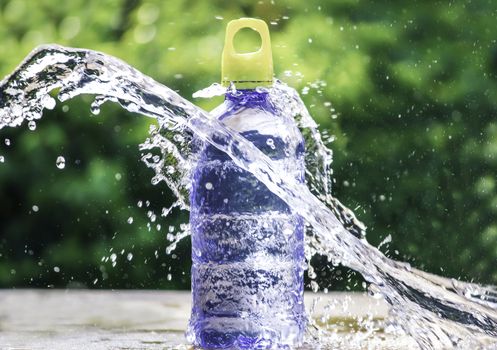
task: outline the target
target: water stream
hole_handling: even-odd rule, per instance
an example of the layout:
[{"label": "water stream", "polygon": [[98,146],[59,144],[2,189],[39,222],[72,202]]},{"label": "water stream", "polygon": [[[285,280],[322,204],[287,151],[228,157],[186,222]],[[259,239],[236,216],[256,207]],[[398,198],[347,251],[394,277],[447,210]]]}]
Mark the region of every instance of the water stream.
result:
[{"label": "water stream", "polygon": [[[364,225],[355,218],[354,214],[331,195],[331,152],[324,143],[316,125],[295,90],[278,81],[269,91],[275,108],[295,117],[307,138],[307,184],[298,184],[250,142],[165,86],[144,75],[120,60],[95,51],[50,45],[36,48],[13,73],[0,82],[0,127],[16,127],[27,122],[29,129],[34,129],[45,108],[52,109],[56,103],[50,92],[56,90],[58,100],[64,101],[81,94],[92,94],[97,96],[91,107],[93,113],[98,114],[100,105],[107,101],[117,102],[126,110],[155,118],[159,125],[151,127],[149,137],[140,146],[143,161],[154,170],[153,183],[165,182],[178,198],[174,205],[188,210],[189,173],[196,156],[191,150],[191,140],[193,134],[228,154],[239,166],[253,174],[292,208],[303,216],[309,226],[307,234],[307,258],[319,254],[327,256],[334,265],[342,264],[361,273],[369,284],[369,293],[374,297],[383,297],[391,306],[390,331],[403,331],[411,336],[421,348],[497,348],[497,288],[472,284],[428,274],[413,268],[408,264],[391,260],[366,241]],[[326,345],[327,332],[313,323],[310,328],[310,341]],[[224,92],[217,85],[198,94],[208,96]],[[187,234],[185,230],[176,236],[172,246]]]}]

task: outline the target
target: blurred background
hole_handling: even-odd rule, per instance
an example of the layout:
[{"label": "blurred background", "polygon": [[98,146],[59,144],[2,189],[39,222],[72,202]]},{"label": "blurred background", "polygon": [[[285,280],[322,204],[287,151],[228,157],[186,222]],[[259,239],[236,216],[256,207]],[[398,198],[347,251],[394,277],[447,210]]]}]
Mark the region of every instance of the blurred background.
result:
[{"label": "blurred background", "polygon": [[[341,0],[333,1],[297,0],[247,1],[45,0],[0,0],[0,77],[10,73],[31,50],[39,44],[52,43],[98,50],[118,57],[191,100],[192,93],[219,80],[225,26],[229,20],[245,16],[262,18],[270,24],[276,76],[298,89],[321,129],[334,136],[334,194],[368,225],[367,239],[390,257],[409,261],[412,265],[437,274],[485,283],[497,283],[497,2],[490,0],[458,1],[414,1],[404,2]],[[6,161],[0,164],[0,287],[41,287],[189,289],[190,241],[185,238],[171,254],[166,254],[168,230],[188,221],[188,213],[177,211],[150,224],[149,212],[160,214],[160,209],[174,200],[165,185],[151,186],[152,171],[141,162],[137,144],[144,141],[153,120],[129,113],[112,104],[104,105],[99,116],[90,114],[90,95],[59,104],[53,111],[47,111],[34,132],[26,127],[0,130],[0,154]],[[360,277],[343,268],[331,268],[325,259],[316,258],[319,285],[337,290],[362,289]],[[214,107],[220,99],[193,101],[207,110]],[[58,156],[65,157],[65,169],[55,166]]]}]

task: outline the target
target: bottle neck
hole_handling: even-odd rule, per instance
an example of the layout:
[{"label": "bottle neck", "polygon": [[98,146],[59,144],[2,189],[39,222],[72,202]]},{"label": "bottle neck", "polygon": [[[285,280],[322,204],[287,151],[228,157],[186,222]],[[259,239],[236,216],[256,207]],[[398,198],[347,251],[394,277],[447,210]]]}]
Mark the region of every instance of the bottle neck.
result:
[{"label": "bottle neck", "polygon": [[267,91],[263,91],[256,89],[244,89],[242,90],[237,90],[233,92],[227,92],[225,95],[225,100],[233,103],[239,105],[243,105],[248,107],[255,106],[263,106],[269,104],[269,94]]}]

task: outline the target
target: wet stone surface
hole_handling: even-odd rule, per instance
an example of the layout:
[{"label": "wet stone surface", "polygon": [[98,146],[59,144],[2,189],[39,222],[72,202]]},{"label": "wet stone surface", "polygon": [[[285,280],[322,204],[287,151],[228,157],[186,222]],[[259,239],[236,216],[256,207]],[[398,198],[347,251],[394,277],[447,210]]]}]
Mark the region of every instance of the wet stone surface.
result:
[{"label": "wet stone surface", "polygon": [[[0,294],[0,349],[70,350],[75,349],[145,349],[149,350],[162,349],[192,349],[185,341],[184,335],[190,311],[190,292],[154,291],[97,291],[75,290],[3,290]],[[409,338],[386,334],[382,328],[383,320],[387,315],[388,309],[385,303],[357,293],[344,293],[314,294],[306,294],[306,304],[308,308],[318,296],[315,315],[318,323],[327,325],[333,332],[324,343],[335,345],[324,345],[323,348],[352,349],[364,348],[373,349],[403,349],[416,348]],[[378,326],[373,333],[356,321],[361,318],[369,317],[378,321]],[[334,315],[330,318],[320,318],[325,312]]]}]

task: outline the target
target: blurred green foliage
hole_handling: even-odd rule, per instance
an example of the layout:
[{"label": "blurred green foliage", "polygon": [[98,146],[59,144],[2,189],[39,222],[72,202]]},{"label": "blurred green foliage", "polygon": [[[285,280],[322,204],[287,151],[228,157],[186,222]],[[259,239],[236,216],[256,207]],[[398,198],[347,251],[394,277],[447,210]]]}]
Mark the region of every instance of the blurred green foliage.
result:
[{"label": "blurred green foliage", "polygon": [[[368,240],[377,246],[389,233],[393,240],[380,248],[392,257],[409,260],[414,265],[436,273],[489,283],[497,283],[497,2],[491,0],[398,2],[345,0],[329,1],[204,1],[86,0],[56,1],[0,0],[0,76],[8,75],[37,44],[51,43],[99,50],[118,57],[189,98],[193,92],[219,80],[221,52],[227,20],[244,16],[259,17],[270,23],[276,74],[299,91],[322,129],[336,136],[334,168],[336,197],[352,208],[368,226]],[[137,145],[145,139],[152,120],[127,113],[115,105],[105,105],[99,117],[89,116],[90,97],[81,97],[46,112],[34,133],[25,127],[0,131],[0,154],[6,158],[0,169],[0,287],[36,286],[108,288],[189,288],[189,241],[184,239],[173,255],[165,255],[167,229],[187,220],[187,213],[177,212],[148,226],[147,211],[159,212],[174,200],[165,185],[151,186],[151,172],[141,162]],[[345,288],[346,282],[337,280],[350,273],[342,269],[330,270],[323,261],[317,271],[334,288]],[[56,157],[63,155],[67,166],[62,170],[55,167]],[[221,101],[195,101],[208,110]]]}]

